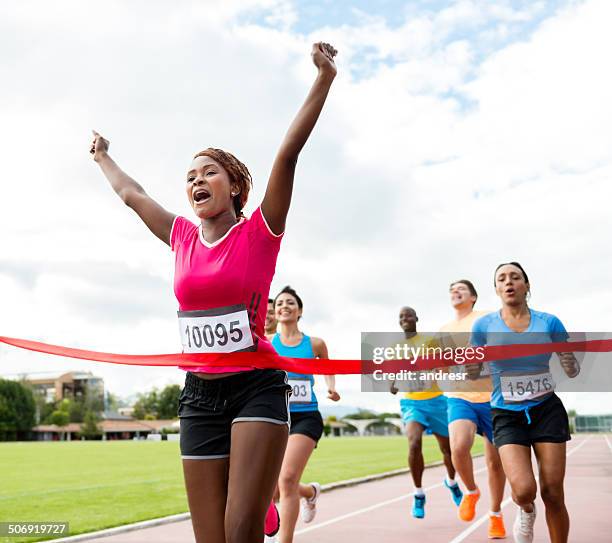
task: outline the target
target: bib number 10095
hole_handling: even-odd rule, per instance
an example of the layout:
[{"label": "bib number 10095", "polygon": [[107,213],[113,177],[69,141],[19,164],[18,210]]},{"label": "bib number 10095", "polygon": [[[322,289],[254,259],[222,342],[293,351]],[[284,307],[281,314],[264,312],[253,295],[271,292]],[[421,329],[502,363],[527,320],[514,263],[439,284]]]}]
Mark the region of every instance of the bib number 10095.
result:
[{"label": "bib number 10095", "polygon": [[247,349],[254,344],[247,312],[241,305],[207,311],[179,311],[178,315],[183,351],[187,353],[228,353]]}]

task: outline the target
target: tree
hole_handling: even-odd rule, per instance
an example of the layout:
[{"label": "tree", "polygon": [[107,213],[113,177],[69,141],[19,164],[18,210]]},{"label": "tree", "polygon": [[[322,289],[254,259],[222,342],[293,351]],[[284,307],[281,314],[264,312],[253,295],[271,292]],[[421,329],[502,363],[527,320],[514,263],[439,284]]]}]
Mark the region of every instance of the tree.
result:
[{"label": "tree", "polygon": [[51,413],[50,420],[51,424],[61,427],[64,427],[68,425],[70,421],[69,415],[66,411],[60,410],[56,410]]},{"label": "tree", "polygon": [[363,409],[358,409],[358,413],[349,414],[342,418],[349,419],[357,419],[355,420],[364,419],[374,419],[378,418],[378,414],[375,413],[371,411]]},{"label": "tree", "polygon": [[80,435],[86,439],[95,439],[99,438],[102,434],[102,432],[98,425],[99,419],[96,414],[92,411],[88,410],[85,414],[84,418],[84,422],[81,427]]},{"label": "tree", "polygon": [[70,421],[69,413],[64,410],[56,410],[51,414],[50,418],[51,424],[55,425],[59,427],[61,431],[61,438],[63,441],[65,434],[64,428],[68,425]]},{"label": "tree", "polygon": [[137,419],[143,420],[147,415],[152,416],[154,420],[157,418],[158,410],[158,394],[157,389],[154,389],[148,393],[140,394],[138,399],[134,405],[134,409],[133,416]]},{"label": "tree", "polygon": [[401,414],[399,413],[385,412],[377,416],[381,421],[383,421],[388,418],[401,418]]},{"label": "tree", "polygon": [[179,399],[181,388],[177,383],[173,385],[168,385],[160,392],[158,399],[158,404],[157,415],[159,419],[173,419],[177,417]]},{"label": "tree", "polygon": [[70,412],[69,411],[70,417],[70,422],[75,422],[80,423],[84,421],[85,415],[87,411],[84,403],[81,399],[77,399],[72,402]]},{"label": "tree", "polygon": [[72,402],[66,398],[59,402],[58,409],[52,412],[50,418],[51,424],[58,426],[62,431],[61,435],[61,439],[64,439],[65,431],[62,429],[70,423],[70,413]]},{"label": "tree", "polygon": [[31,390],[24,386],[19,382],[0,379],[0,440],[4,440],[25,438],[35,424],[36,404]]},{"label": "tree", "polygon": [[167,385],[161,392],[156,389],[140,395],[134,406],[133,416],[137,419],[144,420],[167,419],[173,419],[177,417],[178,405],[178,400],[180,393],[180,385]]},{"label": "tree", "polygon": [[571,409],[567,411],[569,421],[569,425],[570,433],[575,433],[575,422],[577,414],[576,410],[575,409]]},{"label": "tree", "polygon": [[106,410],[114,412],[118,411],[119,408],[123,407],[127,407],[127,402],[118,396],[107,391],[106,394],[106,398],[105,402],[106,406]]}]

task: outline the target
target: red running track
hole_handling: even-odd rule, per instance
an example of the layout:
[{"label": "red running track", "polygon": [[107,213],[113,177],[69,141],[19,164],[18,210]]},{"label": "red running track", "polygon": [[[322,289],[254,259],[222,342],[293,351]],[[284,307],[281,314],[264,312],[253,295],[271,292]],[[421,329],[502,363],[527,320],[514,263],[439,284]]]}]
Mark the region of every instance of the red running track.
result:
[{"label": "red running track", "polygon": [[[427,500],[425,520],[413,519],[410,515],[412,482],[408,474],[324,493],[320,499],[317,517],[310,525],[298,524],[294,541],[298,543],[321,543],[366,542],[401,543],[412,541],[423,541],[430,543],[487,542],[488,491],[483,458],[475,460],[478,484],[482,492],[482,497],[478,505],[476,519],[470,524],[459,520],[448,490],[442,486],[445,471],[443,467],[427,468],[424,478]],[[565,482],[566,500],[572,524],[569,541],[595,543],[609,543],[612,539],[612,437],[600,434],[575,437],[568,445],[568,468]],[[141,543],[194,542],[190,522],[178,522],[165,525],[92,540],[96,543]],[[545,520],[543,502],[538,498],[538,518],[536,522],[534,543],[549,541]],[[507,533],[507,541],[513,541],[511,534],[516,508],[509,498],[509,490],[507,486],[503,510]]]}]

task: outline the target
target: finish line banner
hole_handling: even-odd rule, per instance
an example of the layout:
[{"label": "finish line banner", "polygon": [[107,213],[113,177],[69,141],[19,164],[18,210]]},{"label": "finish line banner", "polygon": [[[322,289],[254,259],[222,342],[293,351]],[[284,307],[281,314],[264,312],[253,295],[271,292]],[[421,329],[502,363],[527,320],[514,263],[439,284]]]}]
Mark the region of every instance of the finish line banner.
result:
[{"label": "finish line banner", "polygon": [[499,377],[509,392],[526,389],[524,393],[545,394],[555,389],[561,392],[612,392],[612,333],[563,333],[552,344],[550,333],[528,332],[518,333],[509,331],[489,333],[482,340],[487,346],[469,345],[474,339],[471,333],[434,333],[420,332],[407,338],[403,332],[378,332],[362,333],[361,352],[364,368],[361,380],[361,390],[365,392],[391,392],[426,393],[414,398],[425,399],[431,393],[473,393],[492,392],[491,372]]},{"label": "finish line banner", "polygon": [[[511,364],[513,359],[528,356],[538,356],[562,352],[573,352],[582,367],[579,378],[571,380],[583,384],[581,390],[612,390],[612,373],[603,362],[612,360],[612,333],[571,334],[567,342],[543,343],[541,337],[519,334],[523,340],[530,339],[533,343],[494,345],[468,351],[454,346],[470,339],[454,333],[451,342],[438,334],[419,334],[419,338],[425,338],[422,345],[411,344],[412,350],[402,346],[407,341],[402,333],[363,333],[361,342],[362,360],[336,359],[306,359],[282,357],[274,353],[243,352],[228,354],[212,354],[188,353],[137,355],[108,353],[60,346],[23,339],[0,336],[1,343],[32,351],[64,357],[124,365],[198,367],[241,366],[247,368],[271,368],[306,374],[361,374],[370,381],[362,383],[365,390],[389,392],[389,384],[373,379],[382,372],[389,374],[412,371],[445,369],[445,373],[451,372],[460,374],[466,364],[507,360]],[[439,346],[445,349],[429,351],[419,350],[420,346],[430,347]],[[586,375],[587,383],[583,382]]]}]

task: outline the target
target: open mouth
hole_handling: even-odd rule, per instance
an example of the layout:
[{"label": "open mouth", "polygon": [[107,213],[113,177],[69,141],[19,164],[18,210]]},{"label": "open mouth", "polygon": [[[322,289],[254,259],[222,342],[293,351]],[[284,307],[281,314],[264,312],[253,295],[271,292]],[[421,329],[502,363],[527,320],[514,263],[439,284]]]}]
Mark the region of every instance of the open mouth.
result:
[{"label": "open mouth", "polygon": [[193,195],[193,199],[196,204],[200,204],[203,203],[211,198],[211,195],[207,190],[203,189],[199,189],[195,191]]},{"label": "open mouth", "polygon": [[514,295],[515,293],[515,289],[511,288],[507,288],[505,291],[506,294],[510,295]]}]

